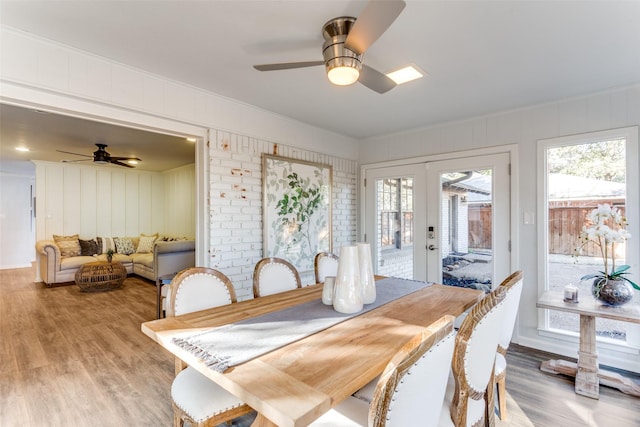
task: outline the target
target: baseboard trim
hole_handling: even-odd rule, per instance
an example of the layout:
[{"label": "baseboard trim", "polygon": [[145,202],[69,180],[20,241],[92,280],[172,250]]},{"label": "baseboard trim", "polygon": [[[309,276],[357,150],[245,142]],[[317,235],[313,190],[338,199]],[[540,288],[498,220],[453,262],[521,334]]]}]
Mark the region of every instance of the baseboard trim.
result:
[{"label": "baseboard trim", "polygon": [[[546,337],[533,338],[520,336],[517,344],[539,350],[559,355],[576,361],[578,355],[578,343],[565,342],[555,339],[545,339]],[[640,357],[631,354],[612,351],[601,346],[598,346],[598,362],[603,365],[635,373],[640,373]]]},{"label": "baseboard trim", "polygon": [[31,268],[33,264],[29,263],[27,264],[7,265],[0,265],[0,270],[12,269],[27,268]]}]

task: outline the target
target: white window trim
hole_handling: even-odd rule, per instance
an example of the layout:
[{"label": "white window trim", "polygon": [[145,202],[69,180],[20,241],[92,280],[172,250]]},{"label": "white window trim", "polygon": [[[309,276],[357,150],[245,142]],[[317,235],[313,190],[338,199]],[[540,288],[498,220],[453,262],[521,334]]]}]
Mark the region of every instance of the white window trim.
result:
[{"label": "white window trim", "polygon": [[[639,156],[638,141],[638,126],[627,127],[538,140],[537,154],[538,174],[537,192],[538,218],[538,291],[540,295],[548,288],[548,239],[547,226],[548,222],[547,187],[547,160],[546,153],[548,148],[557,147],[624,138],[626,142],[626,181],[627,185],[626,214],[628,221],[628,229],[632,237],[627,242],[627,262],[630,266],[630,279],[637,283],[640,277],[640,217],[639,213],[640,181],[638,167]],[[604,348],[617,352],[632,353],[637,354],[640,347],[640,325],[629,323],[627,341],[618,343],[602,338],[597,338],[599,345],[605,344]],[[550,337],[563,341],[572,341],[570,334],[549,328],[549,310],[540,309],[538,319],[538,335]]]}]

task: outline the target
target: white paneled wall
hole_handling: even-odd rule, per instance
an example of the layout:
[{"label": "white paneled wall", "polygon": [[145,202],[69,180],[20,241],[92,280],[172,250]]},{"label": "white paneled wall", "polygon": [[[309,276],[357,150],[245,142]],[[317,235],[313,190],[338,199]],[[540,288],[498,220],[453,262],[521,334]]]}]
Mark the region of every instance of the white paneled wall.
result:
[{"label": "white paneled wall", "polygon": [[188,237],[195,237],[196,223],[196,205],[195,164],[193,164],[163,172],[165,184],[165,232],[169,234]]},{"label": "white paneled wall", "polygon": [[[211,232],[209,266],[220,270],[232,279],[240,300],[252,298],[252,281],[254,265],[263,257],[262,196],[262,153],[276,154],[280,156],[333,165],[332,207],[333,251],[339,253],[340,246],[353,242],[356,238],[356,188],[357,166],[356,162],[297,148],[272,143],[262,140],[220,131],[211,130],[210,159],[210,210]],[[316,282],[312,274],[304,274],[300,277],[305,285]]]},{"label": "white paneled wall", "polygon": [[[436,125],[427,128],[410,130],[402,133],[371,138],[360,141],[359,163],[364,164],[460,151],[517,143],[522,147],[531,144],[535,145],[537,140],[606,129],[636,125],[640,124],[640,85],[634,86],[567,100],[455,122]],[[530,159],[536,158],[525,154],[521,150],[521,158]]]},{"label": "white paneled wall", "polygon": [[[37,239],[51,239],[53,234],[62,235],[78,234],[85,239],[100,236],[135,236],[141,233],[171,233],[165,227],[165,177],[159,173],[130,170],[122,170],[113,166],[85,166],[47,162],[36,162],[36,175]],[[192,186],[174,191],[193,192]]]}]

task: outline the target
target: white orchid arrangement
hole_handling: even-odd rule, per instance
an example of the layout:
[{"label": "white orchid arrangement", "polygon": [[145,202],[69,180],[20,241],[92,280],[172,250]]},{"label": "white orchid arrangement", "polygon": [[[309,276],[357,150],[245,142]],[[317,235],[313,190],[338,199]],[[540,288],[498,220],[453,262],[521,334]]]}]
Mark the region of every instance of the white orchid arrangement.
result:
[{"label": "white orchid arrangement", "polygon": [[[628,274],[629,265],[621,265],[616,268],[615,248],[616,244],[623,243],[631,237],[630,233],[626,230],[627,220],[620,212],[618,208],[612,207],[608,204],[603,204],[592,210],[586,217],[587,222],[584,226],[579,236],[580,244],[576,249],[574,255],[576,257],[580,255],[585,245],[592,241],[600,249],[604,265],[604,271],[584,276],[580,280],[585,280],[593,278],[598,278],[611,280],[624,280],[630,283],[635,289],[640,290],[639,286],[623,275]],[[606,284],[606,280],[603,280],[598,283]]]}]

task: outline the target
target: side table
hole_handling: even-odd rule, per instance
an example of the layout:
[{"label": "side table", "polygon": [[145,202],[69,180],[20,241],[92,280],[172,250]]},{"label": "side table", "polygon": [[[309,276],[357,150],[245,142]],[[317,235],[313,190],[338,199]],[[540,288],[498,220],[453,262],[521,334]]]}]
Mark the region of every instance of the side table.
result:
[{"label": "side table", "polygon": [[616,388],[625,393],[640,397],[640,385],[631,379],[614,372],[599,368],[597,359],[595,318],[599,317],[634,323],[640,323],[640,305],[631,303],[623,306],[615,307],[604,306],[594,299],[588,296],[582,298],[579,303],[563,302],[563,293],[555,292],[545,292],[538,301],[536,307],[580,314],[580,340],[577,364],[563,360],[551,360],[543,362],[540,369],[545,372],[575,376],[575,393],[596,399],[599,398],[599,384]]},{"label": "side table", "polygon": [[81,266],[75,274],[75,282],[83,292],[88,292],[105,291],[121,287],[127,276],[127,271],[122,263],[115,261],[110,262],[106,261],[96,261],[87,263]]}]

